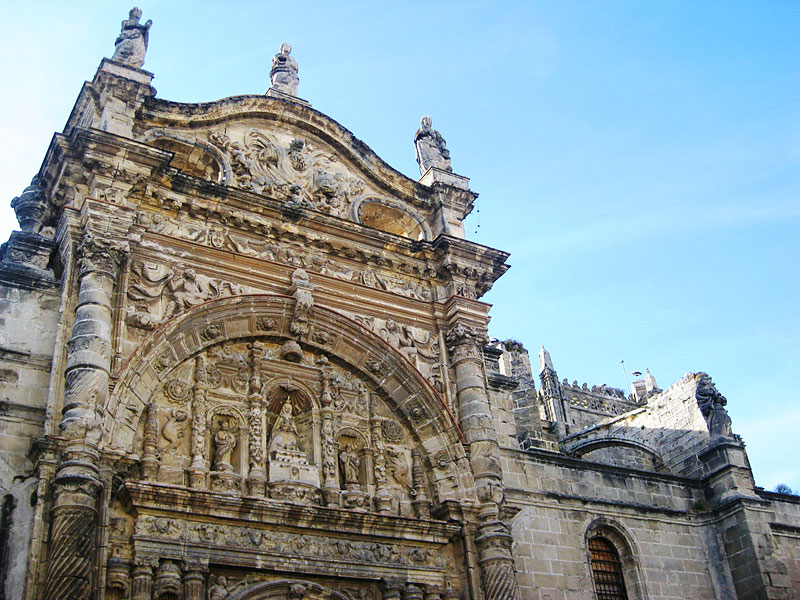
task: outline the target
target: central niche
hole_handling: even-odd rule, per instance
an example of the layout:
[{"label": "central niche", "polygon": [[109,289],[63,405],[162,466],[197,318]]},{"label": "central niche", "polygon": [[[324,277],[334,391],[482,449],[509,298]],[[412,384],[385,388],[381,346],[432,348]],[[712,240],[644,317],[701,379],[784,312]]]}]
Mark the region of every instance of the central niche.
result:
[{"label": "central niche", "polygon": [[396,419],[370,383],[322,354],[306,351],[296,343],[266,338],[218,343],[176,367],[153,397],[140,428],[142,479],[242,496],[260,497],[297,504],[338,506],[346,509],[412,516],[427,515],[430,488],[409,434]]}]

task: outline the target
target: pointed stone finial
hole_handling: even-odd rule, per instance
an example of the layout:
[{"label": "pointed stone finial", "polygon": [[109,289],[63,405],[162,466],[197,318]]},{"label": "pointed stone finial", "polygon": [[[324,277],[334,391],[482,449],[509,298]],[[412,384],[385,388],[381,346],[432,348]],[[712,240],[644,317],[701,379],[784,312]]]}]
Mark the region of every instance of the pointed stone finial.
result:
[{"label": "pointed stone finial", "polygon": [[299,80],[298,73],[298,65],[294,58],[290,56],[291,50],[291,45],[287,43],[282,43],[279,53],[274,56],[270,73],[271,84],[270,88],[276,91],[293,96],[297,96]]},{"label": "pointed stone finial", "polygon": [[45,213],[47,209],[47,200],[44,188],[40,184],[40,180],[38,176],[34,176],[30,184],[19,197],[15,197],[11,202],[11,206],[14,210],[22,231],[29,233],[39,233],[42,227]]},{"label": "pointed stone finial", "polygon": [[655,377],[648,371],[650,370],[646,368],[645,389],[648,394],[655,391],[659,390]]},{"label": "pointed stone finial", "polygon": [[130,10],[128,19],[122,21],[120,34],[115,42],[115,50],[112,60],[134,68],[139,69],[143,66],[149,39],[149,32],[153,20],[149,20],[143,25],[139,24],[142,12],[137,6]]},{"label": "pointed stone finial", "polygon": [[554,370],[550,354],[544,347],[542,344],[539,353],[540,373],[546,369]]}]

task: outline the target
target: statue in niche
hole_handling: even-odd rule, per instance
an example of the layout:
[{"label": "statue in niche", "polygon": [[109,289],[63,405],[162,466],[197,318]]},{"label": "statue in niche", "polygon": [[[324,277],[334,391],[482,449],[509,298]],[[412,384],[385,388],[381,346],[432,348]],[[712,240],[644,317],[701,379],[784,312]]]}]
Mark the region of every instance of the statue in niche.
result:
[{"label": "statue in niche", "polygon": [[279,53],[274,56],[270,73],[271,83],[271,88],[288,95],[297,96],[297,92],[299,81],[297,63],[294,58],[290,56],[291,50],[291,45],[287,43],[282,43]]},{"label": "statue in niche", "polygon": [[345,481],[348,488],[357,487],[359,483],[358,476],[359,472],[360,460],[355,451],[354,445],[349,442],[345,442],[340,451],[339,457]]},{"label": "statue in niche", "polygon": [[149,38],[149,32],[153,20],[149,20],[143,25],[139,24],[142,12],[137,6],[130,10],[128,19],[122,21],[120,34],[115,42],[115,50],[112,60],[138,69],[143,66]]},{"label": "statue in niche", "polygon": [[269,447],[269,451],[281,450],[293,452],[301,450],[299,443],[299,436],[293,415],[293,407],[290,399],[288,396],[286,401],[283,405],[280,413],[273,427]]},{"label": "statue in niche", "polygon": [[452,171],[450,157],[450,153],[446,146],[445,140],[438,131],[432,128],[432,121],[430,116],[423,116],[421,119],[421,127],[416,133],[414,138],[416,151],[416,156],[420,169],[422,175],[431,167],[435,167],[447,171]]},{"label": "statue in niche", "polygon": [[214,469],[217,471],[232,471],[233,467],[231,463],[231,459],[233,451],[236,445],[236,437],[237,427],[232,418],[225,418],[220,421],[219,427],[214,437],[215,451],[215,460]]}]

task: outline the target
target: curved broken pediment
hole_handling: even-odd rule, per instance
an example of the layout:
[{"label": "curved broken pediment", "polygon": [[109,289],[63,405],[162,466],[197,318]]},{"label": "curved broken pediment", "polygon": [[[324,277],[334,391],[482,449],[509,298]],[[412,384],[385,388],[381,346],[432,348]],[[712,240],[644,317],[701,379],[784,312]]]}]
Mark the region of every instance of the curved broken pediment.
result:
[{"label": "curved broken pediment", "polygon": [[[228,184],[338,217],[352,219],[352,206],[368,197],[397,205],[396,197],[413,212],[422,210],[421,222],[430,217],[430,189],[406,177],[388,165],[349,131],[328,117],[306,106],[260,96],[241,96],[203,104],[182,104],[150,99],[142,116],[151,127],[145,128],[144,139],[162,137],[180,139],[193,138],[198,146],[208,145],[230,165],[231,177]],[[407,231],[403,228],[390,232],[416,239],[430,237],[428,231],[421,227]]]}]

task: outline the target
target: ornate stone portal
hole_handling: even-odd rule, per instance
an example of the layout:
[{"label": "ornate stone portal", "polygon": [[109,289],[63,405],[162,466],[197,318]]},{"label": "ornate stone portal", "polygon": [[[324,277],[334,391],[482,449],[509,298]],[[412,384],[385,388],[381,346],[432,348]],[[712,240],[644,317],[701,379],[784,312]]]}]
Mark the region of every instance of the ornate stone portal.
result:
[{"label": "ornate stone portal", "polygon": [[[542,350],[541,390],[536,391],[520,344],[487,345],[488,305],[478,300],[506,270],[507,254],[464,240],[463,222],[475,202],[466,177],[453,173],[445,141],[425,116],[414,140],[422,176],[418,182],[398,174],[344,128],[297,98],[297,65],[285,43],[273,61],[270,90],[263,96],[241,96],[204,104],[179,104],[158,99],[142,66],[151,23],[135,8],[123,23],[113,60],[106,59],[79,96],[64,132],[55,136],[40,171],[13,205],[22,228],[0,252],[0,301],[5,302],[0,382],[3,387],[0,482],[13,482],[2,500],[3,556],[15,556],[4,591],[51,600],[514,600],[591,590],[586,541],[599,532],[618,547],[629,598],[649,597],[645,579],[674,560],[675,539],[694,557],[681,562],[694,588],[656,581],[664,597],[720,597],[735,585],[769,599],[785,597],[796,530],[793,508],[754,488],[741,441],[732,431],[724,399],[704,373],[689,376],[664,393],[651,381],[642,399],[625,398],[621,391],[560,383],[548,354]],[[637,557],[637,541],[611,515],[646,535],[647,556]]]}]

